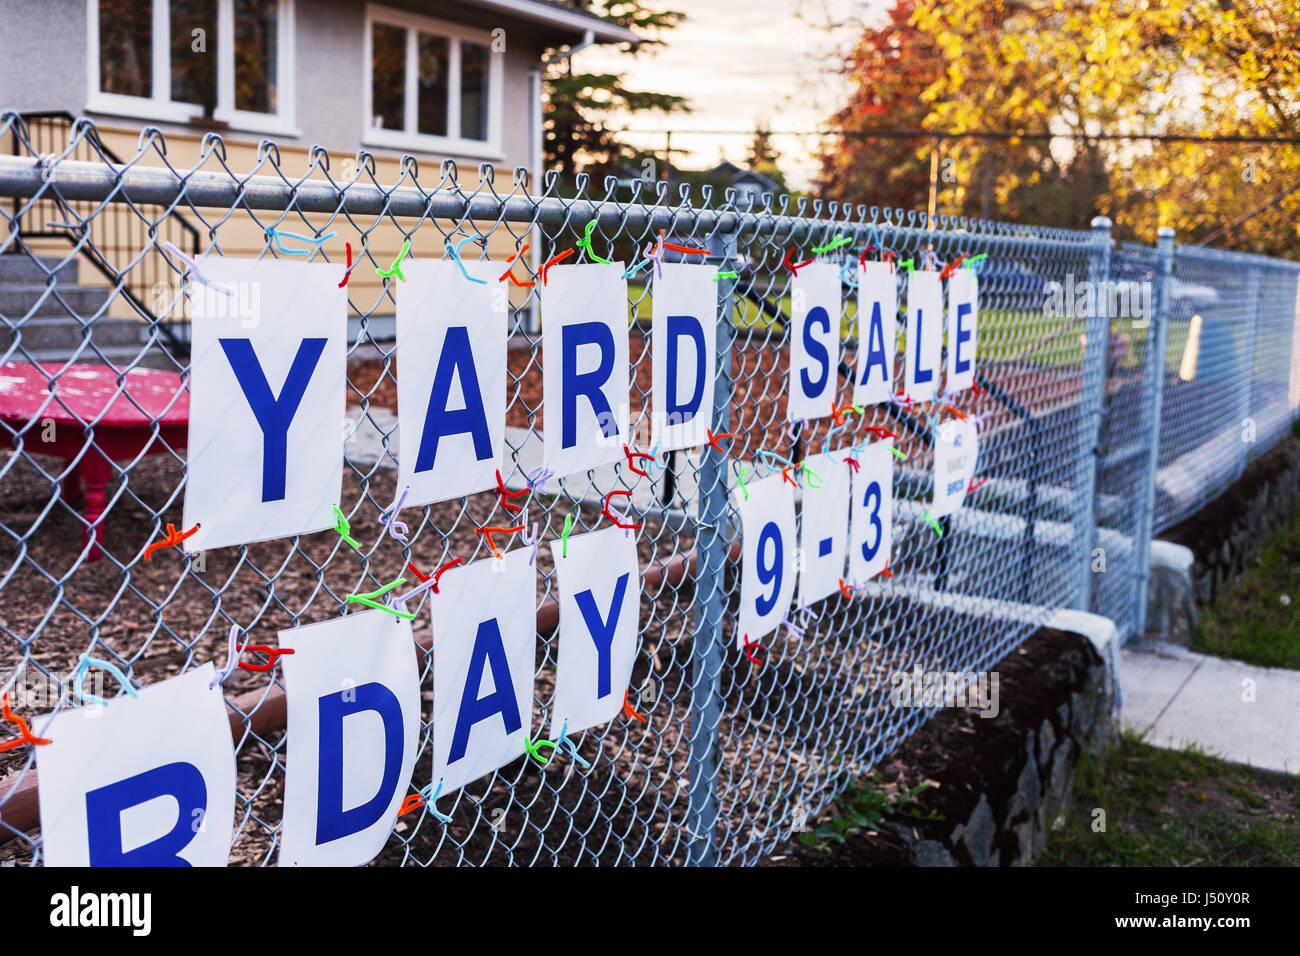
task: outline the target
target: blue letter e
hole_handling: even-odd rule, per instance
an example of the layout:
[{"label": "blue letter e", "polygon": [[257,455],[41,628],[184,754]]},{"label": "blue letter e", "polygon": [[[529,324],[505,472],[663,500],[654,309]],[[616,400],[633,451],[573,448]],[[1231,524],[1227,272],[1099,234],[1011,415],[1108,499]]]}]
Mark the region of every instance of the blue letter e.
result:
[{"label": "blue letter e", "polygon": [[[178,854],[197,836],[192,824],[196,810],[206,813],[207,806],[205,781],[195,765],[183,762],[173,762],[90,791],[85,794],[90,867],[140,866],[179,867],[191,866]],[[124,850],[121,817],[123,811],[162,796],[172,796],[178,804],[177,822],[169,832],[156,840],[128,851]]]},{"label": "blue letter e", "polygon": [[[398,783],[403,751],[403,722],[399,701],[392,691],[380,683],[372,682],[319,698],[319,733],[318,801],[316,843],[320,845],[363,830],[378,821],[391,802]],[[347,810],[343,810],[343,718],[365,711],[375,711],[382,718],[384,737],[384,768],[378,791],[367,803]]]}]

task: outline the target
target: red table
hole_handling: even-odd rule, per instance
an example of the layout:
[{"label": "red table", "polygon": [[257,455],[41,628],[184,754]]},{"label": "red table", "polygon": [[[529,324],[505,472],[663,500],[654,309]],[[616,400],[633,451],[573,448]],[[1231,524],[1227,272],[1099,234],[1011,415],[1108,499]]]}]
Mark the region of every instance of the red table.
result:
[{"label": "red table", "polygon": [[[0,437],[16,447],[20,440],[27,452],[51,454],[77,463],[65,476],[62,490],[66,501],[75,501],[84,481],[85,497],[82,513],[88,524],[84,540],[91,545],[88,561],[99,559],[100,524],[106,504],[106,486],[114,470],[112,462],[187,447],[189,394],[178,373],[138,368],[121,375],[117,370],[102,365],[10,362],[0,366],[0,420],[10,427],[0,431]],[[45,441],[49,420],[54,423],[52,440]],[[10,436],[9,429],[24,430],[20,436]],[[87,426],[93,427],[93,437],[87,433]]]}]

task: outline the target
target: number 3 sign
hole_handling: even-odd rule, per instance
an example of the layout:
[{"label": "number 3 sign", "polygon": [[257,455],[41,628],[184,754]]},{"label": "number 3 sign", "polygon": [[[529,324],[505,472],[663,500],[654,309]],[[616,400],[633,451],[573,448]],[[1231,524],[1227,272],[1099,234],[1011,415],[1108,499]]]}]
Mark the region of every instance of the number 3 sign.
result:
[{"label": "number 3 sign", "polygon": [[851,528],[849,554],[849,577],[856,582],[865,582],[885,568],[889,559],[892,543],[892,439],[870,444],[859,457],[860,467],[854,472],[852,486]]}]

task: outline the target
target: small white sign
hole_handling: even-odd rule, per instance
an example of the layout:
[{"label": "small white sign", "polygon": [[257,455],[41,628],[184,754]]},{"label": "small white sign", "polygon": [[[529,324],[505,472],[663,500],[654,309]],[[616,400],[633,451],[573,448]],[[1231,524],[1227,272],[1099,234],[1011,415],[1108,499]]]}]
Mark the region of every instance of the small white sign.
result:
[{"label": "small white sign", "polygon": [[800,269],[791,284],[791,316],[789,355],[789,379],[787,395],[787,421],[798,421],[830,416],[837,393],[841,312],[841,283],[839,266],[832,263],[813,263]]},{"label": "small white sign", "polygon": [[636,538],[615,526],[568,538],[566,558],[562,541],[553,540],[550,544],[558,581],[559,629],[554,701],[550,722],[551,734],[556,740],[564,727],[570,735],[607,722],[620,711],[631,676],[639,641],[640,579]]},{"label": "small white sign", "polygon": [[711,427],[714,402],[718,284],[714,280],[716,266],[666,262],[653,280],[652,323],[652,395],[651,442],[663,452],[700,446],[707,441],[707,430]]},{"label": "small white sign", "polygon": [[493,308],[500,266],[489,262],[465,261],[465,270],[484,284],[468,280],[453,261],[421,260],[404,263],[405,281],[396,284],[396,354],[400,372],[397,376],[399,466],[398,489],[409,488],[408,506],[434,503],[495,487],[495,472],[502,467],[505,428],[509,312]]},{"label": "small white sign", "polygon": [[629,335],[627,313],[627,285],[622,262],[609,265],[552,266],[546,284],[539,287],[542,317],[544,466],[559,478],[624,460],[622,446],[629,441]]},{"label": "small white sign", "polygon": [[857,367],[853,396],[854,405],[866,405],[890,401],[894,391],[897,313],[898,309],[897,278],[890,264],[885,262],[865,262],[859,272],[857,324],[858,328]]},{"label": "small white sign", "polygon": [[844,460],[850,454],[845,450],[808,456],[804,463],[817,477],[805,474],[800,516],[800,546],[802,561],[799,571],[799,606],[805,607],[837,591],[844,572],[849,527],[850,467]]},{"label": "small white sign", "polygon": [[854,583],[864,583],[885,569],[891,554],[893,508],[892,485],[893,469],[892,438],[869,444],[858,456],[859,466],[852,477],[851,532],[849,552],[849,576]]},{"label": "small white sign", "polygon": [[279,645],[295,652],[280,658],[286,687],[288,747],[279,866],[361,866],[375,857],[387,841],[408,788],[419,747],[421,720],[418,664],[410,622],[375,609],[279,632]]},{"label": "small white sign", "polygon": [[930,401],[936,396],[941,370],[942,338],[943,329],[942,288],[939,272],[914,270],[908,280],[907,317],[905,340],[905,390],[907,395],[917,401]]},{"label": "small white sign", "polygon": [[958,268],[948,280],[948,327],[947,372],[946,389],[951,392],[969,389],[974,382],[977,341],[978,319],[978,281],[974,272],[966,268]]},{"label": "small white sign", "polygon": [[194,297],[186,490],[183,512],[184,527],[201,526],[182,545],[187,553],[329,529],[336,524],[332,508],[340,502],[343,463],[347,332],[347,290],[337,288],[345,271],[344,265],[213,257],[203,261],[204,277],[229,289],[241,306],[230,306],[230,298],[208,289]]},{"label": "small white sign", "polygon": [[431,594],[429,604],[433,633],[433,782],[442,781],[441,795],[447,795],[525,753],[524,740],[531,726],[536,642],[536,573],[526,549],[506,553],[500,562],[491,559],[453,568],[443,574],[438,594]]},{"label": "small white sign", "polygon": [[119,696],[105,705],[96,703],[65,710],[33,724],[33,733],[52,742],[35,748],[40,785],[38,795],[45,864],[49,866],[226,866],[232,837],[236,792],[235,757],[229,721],[220,687],[208,688],[216,673],[209,662],[178,676],[140,689],[137,697]]},{"label": "small white sign", "polygon": [[978,456],[978,432],[975,424],[970,420],[952,419],[942,423],[935,434],[934,469],[934,501],[930,510],[933,516],[938,517],[950,514],[961,507],[976,468]]},{"label": "small white sign", "polygon": [[756,642],[777,628],[788,612],[795,590],[797,573],[795,560],[796,526],[793,487],[779,475],[748,483],[748,498],[739,485],[732,490],[732,502],[740,517],[742,538],[741,585],[739,620],[735,636],[736,647],[743,647],[746,634],[751,642]]}]

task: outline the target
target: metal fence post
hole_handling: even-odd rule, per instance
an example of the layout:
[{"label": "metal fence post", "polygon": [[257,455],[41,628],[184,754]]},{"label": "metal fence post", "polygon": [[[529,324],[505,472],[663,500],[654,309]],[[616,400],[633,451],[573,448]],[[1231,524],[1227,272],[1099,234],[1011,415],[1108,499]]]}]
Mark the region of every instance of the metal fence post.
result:
[{"label": "metal fence post", "polygon": [[[728,552],[727,517],[729,487],[728,456],[706,444],[701,459],[699,482],[699,524],[695,547],[697,560],[692,631],[688,806],[687,811],[687,866],[712,866],[717,864],[716,826],[719,813],[717,751],[721,710],[722,626],[727,603],[725,588],[726,557]],[[712,428],[716,434],[729,431],[732,378],[733,317],[736,279],[723,279],[718,282],[717,315],[717,366],[712,408]],[[734,233],[710,238],[710,250],[724,262],[734,261],[738,242]]]},{"label": "metal fence post", "polygon": [[[1106,392],[1110,321],[1108,313],[1108,298],[1103,291],[1094,297],[1095,306],[1085,318],[1085,340],[1075,483],[1078,500],[1072,537],[1076,560],[1073,607],[1083,610],[1091,610],[1092,574],[1092,546],[1096,539],[1095,516],[1096,473],[1099,460],[1100,429]],[[1106,288],[1102,284],[1109,280],[1112,244],[1111,235],[1112,221],[1100,215],[1092,220],[1093,244],[1089,259],[1089,278],[1094,292]]]},{"label": "metal fence post", "polygon": [[[1246,339],[1242,353],[1242,364],[1237,370],[1241,386],[1244,409],[1243,418],[1253,418],[1254,405],[1253,400],[1255,353],[1255,344],[1258,333],[1262,279],[1261,268],[1253,264],[1248,267],[1246,299],[1249,318]],[[1244,471],[1248,462],[1250,444],[1243,439],[1237,469],[1236,478],[1240,478]],[[1244,419],[1239,425],[1244,428]]]},{"label": "metal fence post", "polygon": [[1147,359],[1145,373],[1143,404],[1143,431],[1149,443],[1149,457],[1141,478],[1142,486],[1137,492],[1137,515],[1134,531],[1135,564],[1134,575],[1134,636],[1139,643],[1145,641],[1147,606],[1149,588],[1156,476],[1159,465],[1160,435],[1169,316],[1171,309],[1172,282],[1175,236],[1173,228],[1166,226],[1159,229],[1157,246],[1158,264],[1154,324],[1148,332]]}]

